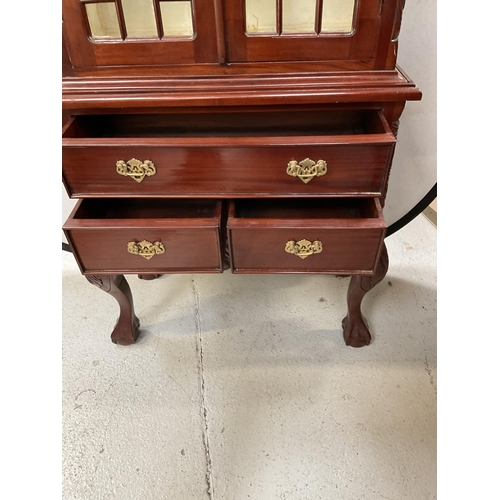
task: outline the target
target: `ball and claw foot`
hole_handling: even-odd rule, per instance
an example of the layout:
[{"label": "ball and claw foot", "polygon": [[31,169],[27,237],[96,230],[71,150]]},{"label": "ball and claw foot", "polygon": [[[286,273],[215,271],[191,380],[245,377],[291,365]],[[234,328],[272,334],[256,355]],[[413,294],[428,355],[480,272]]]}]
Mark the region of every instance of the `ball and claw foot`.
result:
[{"label": "ball and claw foot", "polygon": [[362,347],[370,344],[371,340],[371,335],[368,328],[366,320],[361,313],[361,303],[365,295],[375,286],[382,281],[387,272],[389,263],[387,249],[384,242],[374,276],[365,276],[355,275],[351,277],[347,295],[348,311],[347,316],[342,320],[343,336],[346,345],[353,347]]},{"label": "ball and claw foot", "polygon": [[349,320],[349,316],[347,316],[342,320],[343,336],[344,340],[347,346],[356,347],[363,347],[370,344],[371,340],[371,335],[367,326],[366,321],[363,317],[360,321],[354,322]]},{"label": "ball and claw foot", "polygon": [[140,332],[140,323],[139,319],[134,314],[134,318],[130,324],[120,324],[120,318],[117,322],[113,331],[111,335],[111,341],[115,344],[119,345],[126,346],[133,344],[138,339]]}]

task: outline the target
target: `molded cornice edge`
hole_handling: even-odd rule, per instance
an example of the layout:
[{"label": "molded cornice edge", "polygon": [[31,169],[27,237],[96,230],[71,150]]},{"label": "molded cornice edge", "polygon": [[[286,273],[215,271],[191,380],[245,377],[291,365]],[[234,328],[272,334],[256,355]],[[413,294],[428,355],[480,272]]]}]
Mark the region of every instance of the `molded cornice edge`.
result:
[{"label": "molded cornice edge", "polygon": [[108,109],[216,106],[328,104],[356,102],[382,102],[416,100],[421,99],[421,93],[415,84],[398,68],[390,71],[375,71],[324,73],[308,73],[281,75],[256,75],[156,77],[131,77],[123,78],[83,77],[63,79],[62,100],[64,109],[86,109],[93,108]]}]

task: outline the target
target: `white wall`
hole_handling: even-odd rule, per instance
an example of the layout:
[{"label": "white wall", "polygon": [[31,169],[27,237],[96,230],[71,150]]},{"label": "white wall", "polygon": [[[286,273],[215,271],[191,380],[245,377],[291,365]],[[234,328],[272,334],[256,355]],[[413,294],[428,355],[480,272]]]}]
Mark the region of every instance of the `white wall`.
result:
[{"label": "white wall", "polygon": [[404,12],[399,42],[398,64],[418,86],[423,94],[422,100],[407,103],[400,121],[397,146],[389,182],[389,187],[384,212],[386,220],[389,225],[401,218],[419,202],[436,183],[437,175],[437,61],[436,38],[437,25],[436,14],[437,0],[407,0]]}]

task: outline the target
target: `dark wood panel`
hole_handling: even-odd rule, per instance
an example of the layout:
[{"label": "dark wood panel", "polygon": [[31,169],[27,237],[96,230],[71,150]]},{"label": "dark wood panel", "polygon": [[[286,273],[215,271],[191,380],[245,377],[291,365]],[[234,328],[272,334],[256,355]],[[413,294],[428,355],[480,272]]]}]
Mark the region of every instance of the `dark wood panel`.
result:
[{"label": "dark wood panel", "polygon": [[379,12],[379,2],[358,2],[355,9],[352,33],[330,35],[332,34],[262,35],[246,34],[245,9],[245,2],[225,2],[225,15],[228,40],[228,58],[229,62],[268,61],[321,61],[336,60],[343,63],[346,69],[360,69],[358,64],[363,63],[366,69],[375,69],[375,59],[378,47],[386,45],[389,41],[385,31],[381,32],[380,27],[384,19],[390,17],[389,24],[392,19],[390,10]]},{"label": "dark wood panel", "polygon": [[[263,273],[307,272],[346,274],[370,274],[374,272],[386,228],[379,200],[375,198],[365,199],[313,199],[289,200],[237,200],[230,203],[227,225],[230,241],[231,264],[234,272]],[[303,258],[284,251],[288,240],[297,242],[303,239],[322,242],[322,251]]]},{"label": "dark wood panel", "polygon": [[[322,108],[293,110],[265,108],[244,110],[233,108],[229,110],[213,109],[205,109],[200,112],[195,109],[185,110],[181,113],[172,110],[168,113],[140,114],[131,113],[125,114],[108,114],[76,116],[70,128],[63,133],[63,138],[155,138],[179,138],[183,137],[195,139],[202,137],[259,137],[258,146],[268,137],[324,136],[374,134],[388,134],[388,139],[392,140],[392,133],[380,109],[339,106],[333,109]],[[279,142],[284,145],[285,137]]]},{"label": "dark wood panel", "polygon": [[217,44],[217,37],[211,32],[216,21],[215,13],[212,3],[204,1],[196,2],[194,13],[195,36],[191,39],[187,38],[183,40],[166,37],[162,39],[156,39],[92,40],[88,28],[84,6],[79,0],[62,0],[63,30],[69,56],[74,67],[97,67],[101,66],[110,67],[151,65],[158,66],[181,64],[194,64],[219,63]]},{"label": "dark wood panel", "polygon": [[[128,112],[132,109],[142,108],[142,112],[158,113],[163,108],[211,107],[216,108],[232,106],[260,107],[267,106],[292,106],[299,111],[301,106],[318,103],[330,106],[340,103],[364,103],[367,107],[379,102],[421,100],[421,92],[402,71],[342,71],[326,63],[253,63],[255,64],[210,65],[196,66],[196,72],[190,64],[171,70],[166,66],[160,69],[152,67],[107,70],[103,68],[97,73],[79,72],[83,76],[99,76],[99,78],[73,78],[63,80],[63,108],[103,114],[104,110],[116,112]],[[178,76],[171,76],[174,70]]]},{"label": "dark wood panel", "polygon": [[[375,269],[376,259],[383,241],[384,229],[367,229],[362,227],[353,229],[309,229],[305,228],[269,229],[229,229],[233,272],[272,273],[291,273],[304,272],[342,274],[372,273]],[[284,247],[289,240],[298,241],[306,239],[312,242],[318,240],[322,242],[323,249],[321,253],[311,255],[304,259],[286,252]]]},{"label": "dark wood panel", "polygon": [[[67,230],[66,233],[84,273],[129,273],[156,272],[160,274],[174,272],[221,272],[220,244],[218,229],[186,229],[170,230],[145,228],[123,229],[94,228]],[[127,251],[127,244],[132,241],[139,242],[143,240],[147,240],[153,243],[158,241],[164,243],[165,253],[153,256],[150,261],[141,256],[132,254]]]},{"label": "dark wood panel", "polygon": [[202,199],[188,199],[184,200],[168,199],[135,198],[125,199],[111,199],[90,199],[79,202],[70,217],[72,227],[94,227],[98,220],[100,225],[106,222],[111,227],[124,227],[125,223],[129,227],[140,227],[147,220],[148,227],[175,228],[179,226],[186,227],[216,227],[219,223],[221,215],[221,202],[216,200]]},{"label": "dark wood panel", "polygon": [[[220,235],[222,211],[222,202],[214,200],[168,200],[134,199],[130,200],[106,199],[93,199],[78,201],[63,228],[82,271],[87,274],[98,273],[139,273],[144,272],[161,274],[169,272],[222,272],[222,256]],[[165,248],[165,253],[153,256],[150,260],[128,252],[127,244],[132,241],[139,242],[145,240],[152,242],[162,242]]]},{"label": "dark wood panel", "polygon": [[263,228],[306,227],[327,228],[370,227],[376,227],[381,228],[385,227],[382,211],[378,199],[368,198],[301,198],[285,199],[243,199],[231,202],[229,212],[229,223],[232,228],[240,227],[247,228],[256,227]]},{"label": "dark wood panel", "polygon": [[[193,8],[195,33],[192,39],[183,40],[166,37],[159,39],[126,39],[126,28],[121,15],[119,20],[122,34],[125,40],[91,40],[83,2],[76,0],[63,0],[62,11],[64,24],[63,29],[69,55],[75,70],[97,75],[98,68],[116,74],[128,67],[132,69],[135,75],[146,75],[158,70],[163,71],[168,67],[167,74],[181,74],[187,70],[193,74],[203,74],[208,63],[213,65],[212,70],[226,72],[228,63],[245,62],[269,63],[302,62],[316,63],[331,62],[333,70],[394,69],[403,0],[385,0],[380,10],[381,2],[357,2],[353,31],[348,34],[309,34],[270,36],[254,36],[245,34],[245,11],[244,2],[196,1]],[[320,28],[320,8],[316,16],[316,29]],[[163,35],[161,24],[157,18],[159,37]],[[291,71],[286,69],[276,69],[280,71]]]},{"label": "dark wood panel", "polygon": [[[154,115],[123,115],[77,116],[63,133],[63,161],[64,181],[71,196],[183,196],[192,195],[221,197],[285,195],[298,196],[325,195],[376,195],[382,192],[395,139],[381,111],[374,109],[341,109],[334,112],[305,110],[300,114],[281,111],[262,113],[197,113]],[[328,172],[306,184],[297,177],[292,177],[285,172],[290,161],[300,162],[308,158],[327,162]],[[142,161],[151,160],[155,165],[156,173],[139,183],[116,172],[116,161],[128,161],[134,158]]]},{"label": "dark wood panel", "polygon": [[[96,196],[213,196],[218,197],[287,195],[292,196],[335,195],[379,195],[382,191],[393,144],[357,144],[293,146],[253,147],[215,147],[201,146],[177,147],[113,146],[65,147],[62,154],[64,178],[69,194],[73,197]],[[292,177],[286,173],[288,162],[295,160],[299,162],[307,158],[327,161],[328,173],[305,184],[297,177]],[[121,160],[127,161],[133,158],[153,161],[156,167],[156,174],[138,183],[131,178],[120,175],[116,172],[116,161]]]}]

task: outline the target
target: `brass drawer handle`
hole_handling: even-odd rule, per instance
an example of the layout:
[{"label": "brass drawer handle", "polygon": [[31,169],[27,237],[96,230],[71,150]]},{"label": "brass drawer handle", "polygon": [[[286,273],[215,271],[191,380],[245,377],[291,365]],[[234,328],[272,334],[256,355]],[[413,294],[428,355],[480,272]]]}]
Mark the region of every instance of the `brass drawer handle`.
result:
[{"label": "brass drawer handle", "polygon": [[325,175],[327,172],[327,165],[326,161],[320,159],[316,163],[308,157],[300,162],[294,160],[289,162],[286,170],[287,174],[293,177],[297,177],[303,181],[306,184],[311,181],[315,177],[319,177]]},{"label": "brass drawer handle", "polygon": [[127,176],[133,178],[136,182],[141,183],[143,179],[147,176],[152,176],[156,174],[156,168],[154,164],[151,160],[146,160],[143,162],[135,158],[128,161],[118,160],[116,163],[116,170],[120,175]]},{"label": "brass drawer handle", "polygon": [[137,242],[132,241],[127,243],[127,248],[128,252],[135,255],[139,255],[143,257],[149,261],[153,256],[158,255],[165,253],[165,248],[162,242],[155,242],[153,243],[144,239],[143,241]]},{"label": "brass drawer handle", "polygon": [[303,239],[297,242],[292,240],[287,242],[285,246],[285,250],[286,252],[297,256],[303,259],[313,254],[317,254],[322,252],[322,242],[317,240],[313,242]]}]

